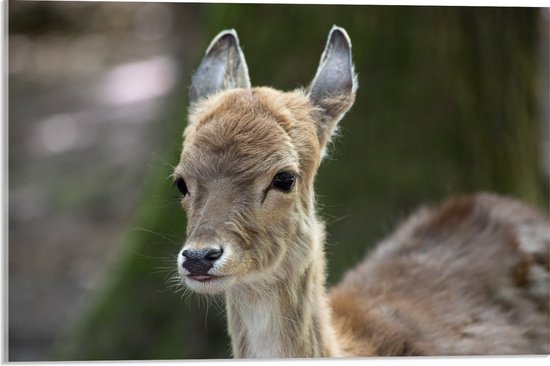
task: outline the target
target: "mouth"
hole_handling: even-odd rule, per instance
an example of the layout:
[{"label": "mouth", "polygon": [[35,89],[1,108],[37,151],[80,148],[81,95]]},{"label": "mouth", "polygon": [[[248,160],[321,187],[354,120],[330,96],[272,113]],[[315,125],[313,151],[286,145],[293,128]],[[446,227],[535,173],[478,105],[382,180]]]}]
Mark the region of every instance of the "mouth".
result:
[{"label": "mouth", "polygon": [[195,291],[199,293],[209,293],[211,294],[223,292],[233,284],[235,280],[232,276],[220,275],[185,275],[185,282],[188,288]]},{"label": "mouth", "polygon": [[215,281],[220,279],[224,277],[225,276],[206,275],[188,275],[187,277],[192,280],[196,281],[203,282]]}]

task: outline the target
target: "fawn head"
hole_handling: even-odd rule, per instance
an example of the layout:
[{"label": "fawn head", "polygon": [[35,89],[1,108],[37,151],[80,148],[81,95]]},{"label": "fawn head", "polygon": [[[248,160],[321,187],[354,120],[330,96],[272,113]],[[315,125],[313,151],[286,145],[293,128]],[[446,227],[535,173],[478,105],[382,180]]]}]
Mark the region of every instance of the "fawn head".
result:
[{"label": "fawn head", "polygon": [[323,153],[338,122],[352,105],[355,97],[356,81],[351,58],[351,44],[344,28],[332,27],[316,74],[309,88],[286,93],[265,87],[252,89],[245,60],[235,30],[224,31],[214,38],[193,78],[189,93],[191,106],[180,161],[174,172],[174,182],[182,195],[182,204],[186,211],[188,220],[186,241],[178,257],[178,272],[188,287],[200,293],[216,293],[240,284],[252,284],[275,277],[288,276],[293,269],[306,265],[311,259],[311,231],[319,230],[314,211],[313,180]]}]

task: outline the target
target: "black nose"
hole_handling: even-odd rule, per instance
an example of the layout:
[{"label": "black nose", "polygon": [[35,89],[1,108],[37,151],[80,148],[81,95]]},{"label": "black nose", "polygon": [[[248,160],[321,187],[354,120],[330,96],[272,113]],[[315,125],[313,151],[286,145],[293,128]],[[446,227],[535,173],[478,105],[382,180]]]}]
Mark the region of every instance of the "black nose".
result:
[{"label": "black nose", "polygon": [[182,255],[186,258],[182,266],[190,272],[190,275],[206,275],[209,270],[213,265],[216,260],[220,258],[224,251],[220,248],[213,248],[209,248],[198,250],[183,250]]}]

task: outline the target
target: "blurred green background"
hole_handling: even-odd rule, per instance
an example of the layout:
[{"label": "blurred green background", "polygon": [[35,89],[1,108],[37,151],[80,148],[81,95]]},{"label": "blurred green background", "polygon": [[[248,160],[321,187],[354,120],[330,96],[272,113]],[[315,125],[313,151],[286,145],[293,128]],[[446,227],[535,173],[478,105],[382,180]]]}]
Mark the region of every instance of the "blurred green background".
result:
[{"label": "blurred green background", "polygon": [[[328,228],[329,283],[334,283],[417,206],[436,202],[452,194],[485,190],[517,197],[548,212],[548,10],[533,8],[494,8],[299,5],[55,3],[9,1],[9,183],[10,187],[9,360],[92,360],[218,358],[230,357],[223,307],[176,291],[170,278],[175,274],[175,256],[184,238],[185,217],[168,177],[178,158],[186,114],[186,88],[211,39],[222,29],[237,29],[254,86],[267,85],[286,90],[307,85],[314,75],[330,28],[334,23],[347,29],[353,44],[353,57],[360,84],[355,105],[341,123],[341,135],[317,175],[318,204]],[[84,284],[71,285],[78,274]]]}]

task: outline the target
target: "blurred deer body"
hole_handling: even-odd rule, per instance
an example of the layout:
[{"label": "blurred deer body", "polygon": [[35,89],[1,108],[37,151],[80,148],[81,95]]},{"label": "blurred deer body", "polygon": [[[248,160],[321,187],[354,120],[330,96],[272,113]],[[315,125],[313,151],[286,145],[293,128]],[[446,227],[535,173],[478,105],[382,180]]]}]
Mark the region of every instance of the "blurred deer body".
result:
[{"label": "blurred deer body", "polygon": [[351,58],[351,44],[345,30],[333,26],[313,82],[307,90],[283,92],[268,88],[251,88],[245,61],[235,31],[224,31],[213,40],[193,79],[190,90],[191,108],[180,161],[173,174],[188,216],[187,239],[178,258],[178,269],[187,286],[194,291],[207,294],[225,293],[228,327],[235,357],[331,357],[335,356],[548,353],[548,252],[550,232],[546,218],[516,202],[487,194],[455,199],[434,210],[423,209],[414,215],[327,295],[325,286],[324,224],[317,218],[313,185],[315,175],[337,123],[353,104],[357,85]]},{"label": "blurred deer body", "polygon": [[405,355],[458,355],[545,354],[549,352],[549,259],[550,231],[547,217],[517,201],[485,193],[469,196],[455,197],[434,208],[422,208],[376,248],[366,260],[347,274],[345,279],[331,291],[330,296],[336,328],[349,340],[346,349],[350,354]]}]

